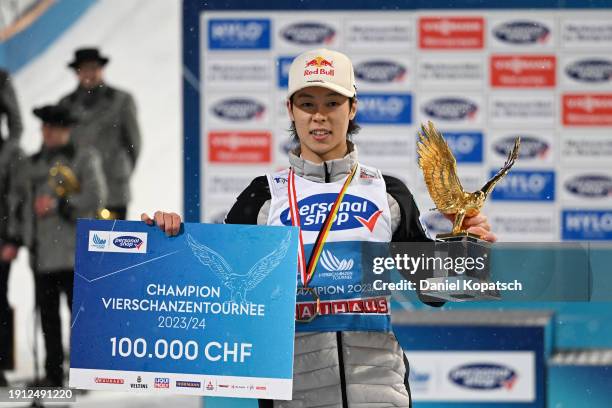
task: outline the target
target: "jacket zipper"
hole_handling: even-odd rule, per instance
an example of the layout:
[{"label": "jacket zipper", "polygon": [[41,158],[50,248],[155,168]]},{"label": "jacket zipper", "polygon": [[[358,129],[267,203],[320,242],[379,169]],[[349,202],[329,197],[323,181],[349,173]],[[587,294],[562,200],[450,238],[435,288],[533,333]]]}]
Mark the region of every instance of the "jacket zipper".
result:
[{"label": "jacket zipper", "polygon": [[326,162],[323,162],[324,166],[325,176],[325,183],[329,183],[330,181],[330,175]]},{"label": "jacket zipper", "polygon": [[345,372],[343,359],[342,336],[342,332],[336,332],[337,344],[338,355],[339,365],[340,379],[340,383],[342,398],[342,404],[343,408],[348,408],[348,403],[347,399],[346,386]]}]

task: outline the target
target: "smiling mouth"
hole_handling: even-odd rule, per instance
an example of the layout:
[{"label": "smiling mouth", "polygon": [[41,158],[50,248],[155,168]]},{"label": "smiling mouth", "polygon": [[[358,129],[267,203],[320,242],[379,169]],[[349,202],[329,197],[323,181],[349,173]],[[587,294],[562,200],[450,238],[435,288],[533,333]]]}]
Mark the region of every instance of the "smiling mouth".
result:
[{"label": "smiling mouth", "polygon": [[324,129],[314,129],[316,130],[312,130],[308,133],[316,140],[322,140],[328,136],[332,135],[331,131]]}]

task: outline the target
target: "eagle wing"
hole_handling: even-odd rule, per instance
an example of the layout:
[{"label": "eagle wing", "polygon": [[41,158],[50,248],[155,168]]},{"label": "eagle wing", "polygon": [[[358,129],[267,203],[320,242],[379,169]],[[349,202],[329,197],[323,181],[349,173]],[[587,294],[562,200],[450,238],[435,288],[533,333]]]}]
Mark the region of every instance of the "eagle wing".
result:
[{"label": "eagle wing", "polygon": [[247,274],[248,281],[245,286],[248,291],[254,288],[275,268],[276,268],[285,257],[288,249],[291,236],[290,232],[288,232],[285,238],[278,247],[274,251],[260,259],[258,262],[253,265]]},{"label": "eagle wing", "polygon": [[509,153],[507,159],[502,168],[498,171],[496,175],[491,178],[481,189],[487,196],[492,190],[495,186],[508,172],[511,169],[519,155],[520,143],[520,136],[515,139],[514,145],[512,149]]},{"label": "eagle wing", "polygon": [[419,136],[420,140],[417,143],[418,163],[423,171],[425,181],[431,197],[435,204],[437,209],[442,210],[452,209],[459,205],[462,201],[464,196],[464,190],[457,175],[456,161],[448,145],[442,136],[436,129],[430,120],[427,129],[423,124]]},{"label": "eagle wing", "polygon": [[232,269],[224,258],[214,250],[198,242],[189,234],[186,235],[187,242],[194,255],[203,265],[208,266],[215,275],[222,281],[224,285],[229,287],[230,282],[230,278],[232,274]]}]

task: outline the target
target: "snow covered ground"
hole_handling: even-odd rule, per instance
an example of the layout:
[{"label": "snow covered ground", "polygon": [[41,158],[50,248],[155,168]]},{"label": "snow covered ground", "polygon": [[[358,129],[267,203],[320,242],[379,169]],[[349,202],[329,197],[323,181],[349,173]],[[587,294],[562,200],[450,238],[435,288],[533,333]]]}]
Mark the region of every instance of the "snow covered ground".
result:
[{"label": "snow covered ground", "polygon": [[[181,62],[180,39],[180,0],[99,0],[46,51],[17,73],[14,78],[25,126],[22,145],[29,154],[34,152],[41,146],[40,123],[31,113],[33,107],[56,102],[62,96],[76,87],[76,80],[72,71],[66,65],[73,57],[74,49],[84,46],[97,46],[112,59],[106,68],[106,79],[108,83],[132,92],[138,105],[143,144],[143,148],[132,183],[133,198],[129,208],[129,219],[139,219],[140,212],[159,208],[182,211],[182,158],[180,70]],[[17,369],[8,375],[9,379],[26,379],[33,375],[32,345],[33,305],[33,284],[26,253],[23,249],[12,268],[9,285],[9,300],[16,309],[17,335]],[[68,321],[68,311],[64,309],[64,322]],[[42,354],[42,340],[38,346]]]}]

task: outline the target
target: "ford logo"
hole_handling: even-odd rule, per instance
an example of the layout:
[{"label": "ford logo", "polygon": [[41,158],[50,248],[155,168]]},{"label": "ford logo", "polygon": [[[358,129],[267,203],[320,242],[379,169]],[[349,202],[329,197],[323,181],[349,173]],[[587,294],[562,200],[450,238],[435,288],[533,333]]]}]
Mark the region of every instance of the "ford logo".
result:
[{"label": "ford logo", "polygon": [[355,74],[358,79],[368,82],[377,83],[385,83],[399,81],[403,78],[406,72],[405,67],[394,62],[381,60],[379,61],[370,61],[359,64],[355,68]]},{"label": "ford logo", "polygon": [[450,371],[449,376],[450,381],[459,386],[471,389],[486,390],[491,390],[498,389],[503,387],[508,388],[512,388],[517,376],[514,370],[501,364],[471,364],[458,367]]},{"label": "ford logo", "polygon": [[139,249],[143,242],[140,238],[133,236],[125,235],[127,236],[123,236],[117,237],[113,239],[113,244],[118,247],[124,249]]},{"label": "ford logo", "polygon": [[516,21],[498,25],[493,31],[494,36],[501,41],[513,44],[531,44],[544,41],[546,39],[550,32],[549,28],[540,23],[532,21]]},{"label": "ford logo", "polygon": [[293,24],[284,28],[281,33],[282,37],[288,41],[302,45],[314,45],[326,43],[330,43],[333,39],[335,35],[335,30],[330,26],[319,23],[296,23],[298,24]]},{"label": "ford logo", "polygon": [[476,104],[468,100],[457,98],[440,98],[429,102],[423,107],[423,111],[428,115],[436,119],[449,120],[460,120],[472,117],[474,116],[478,109]]},{"label": "ford logo", "polygon": [[601,59],[589,59],[578,61],[566,67],[565,72],[567,75],[577,81],[593,83],[609,81],[612,77],[612,61]]},{"label": "ford logo", "polygon": [[570,192],[576,195],[591,198],[598,198],[612,196],[612,178],[604,175],[586,175],[582,176],[578,176],[565,182],[565,188]]},{"label": "ford logo", "polygon": [[261,117],[265,111],[265,106],[253,100],[244,98],[237,98],[233,99],[228,99],[221,101],[214,105],[212,109],[215,115],[226,120],[237,121],[246,121]]},{"label": "ford logo", "polygon": [[[548,143],[536,137],[530,136],[521,136],[521,143],[519,157],[526,159],[532,159],[537,157],[541,158],[545,157],[548,152],[550,147]],[[514,146],[515,136],[510,137],[507,137],[497,142],[493,147],[495,152],[506,158]]]}]

